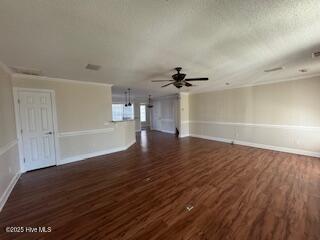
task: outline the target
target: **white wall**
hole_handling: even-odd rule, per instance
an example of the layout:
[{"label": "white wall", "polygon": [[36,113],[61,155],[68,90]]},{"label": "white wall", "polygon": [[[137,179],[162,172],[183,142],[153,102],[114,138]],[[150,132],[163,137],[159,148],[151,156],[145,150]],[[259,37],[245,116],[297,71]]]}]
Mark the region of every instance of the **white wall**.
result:
[{"label": "white wall", "polygon": [[320,78],[314,78],[256,86],[220,91],[193,94],[189,96],[189,121],[190,135],[207,138],[226,141],[234,141],[237,143],[248,145],[316,156],[320,156],[320,99],[319,95],[320,89]]},{"label": "white wall", "polygon": [[179,136],[181,137],[185,137],[189,135],[189,95],[188,93],[180,93],[179,104],[179,128],[180,133]]},{"label": "white wall", "polygon": [[178,113],[177,115],[178,107],[178,96],[176,95],[171,95],[173,96],[169,96],[158,98],[153,100],[153,107],[151,111],[152,112],[151,117],[151,129],[165,132],[170,133],[175,133],[176,128],[180,128],[179,127],[177,119]]},{"label": "white wall", "polygon": [[11,76],[9,69],[4,65],[0,62],[0,212],[4,205],[13,187],[19,176],[20,169],[19,168],[19,159],[17,139],[16,134],[15,121],[13,99],[12,93]]}]

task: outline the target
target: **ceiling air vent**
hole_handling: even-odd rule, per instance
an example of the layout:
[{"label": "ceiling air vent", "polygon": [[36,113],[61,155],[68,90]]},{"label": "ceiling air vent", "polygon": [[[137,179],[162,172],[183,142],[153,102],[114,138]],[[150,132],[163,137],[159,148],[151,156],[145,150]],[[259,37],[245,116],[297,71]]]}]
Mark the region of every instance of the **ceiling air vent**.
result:
[{"label": "ceiling air vent", "polygon": [[97,71],[102,67],[99,65],[92,64],[88,64],[86,67],[86,69]]},{"label": "ceiling air vent", "polygon": [[320,51],[312,53],[312,56],[313,58],[320,57]]},{"label": "ceiling air vent", "polygon": [[28,68],[18,67],[11,67],[11,68],[14,73],[23,74],[37,76],[41,76],[42,74],[41,70]]},{"label": "ceiling air vent", "polygon": [[275,68],[264,70],[264,72],[272,72],[281,70],[285,69],[282,67],[277,67]]}]

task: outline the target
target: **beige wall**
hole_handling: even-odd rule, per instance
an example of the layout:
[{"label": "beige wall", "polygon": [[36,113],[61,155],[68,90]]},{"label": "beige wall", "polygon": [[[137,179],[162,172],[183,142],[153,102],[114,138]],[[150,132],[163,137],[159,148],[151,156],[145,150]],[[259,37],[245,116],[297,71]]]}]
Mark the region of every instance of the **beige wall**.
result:
[{"label": "beige wall", "polygon": [[76,81],[61,80],[52,78],[37,77],[24,75],[18,75],[14,74],[12,83],[14,87],[25,88],[50,89],[55,91],[55,98],[57,111],[58,127],[58,134],[60,146],[60,154],[58,164],[61,164],[79,160],[96,155],[106,154],[111,152],[123,150],[127,147],[127,143],[133,144],[135,140],[134,130],[131,126],[131,122],[127,124],[123,123],[116,124],[112,123],[112,101],[111,86],[99,84],[83,83]]},{"label": "beige wall", "polygon": [[111,105],[111,87],[106,85],[101,85],[87,84],[76,82],[61,81],[53,79],[29,76],[14,75],[13,80],[13,87],[51,89],[55,91],[56,99],[57,116],[58,120],[59,132],[78,131],[82,130],[104,128],[106,123],[112,120]]},{"label": "beige wall", "polygon": [[286,148],[297,149],[304,151],[309,151],[315,153],[320,153],[320,78],[314,78],[264,85],[227,90],[194,94],[190,95],[189,99],[190,121],[189,126],[191,135],[198,135],[228,139]]},{"label": "beige wall", "polygon": [[14,112],[12,90],[11,81],[11,77],[9,71],[5,66],[0,63],[0,211],[3,206],[8,195],[10,186],[19,172],[19,159],[17,142],[16,137],[15,121]]},{"label": "beige wall", "polygon": [[12,91],[11,77],[8,71],[5,66],[0,65],[0,125],[0,146],[3,146],[7,144],[7,143],[16,139],[16,135],[15,122]]},{"label": "beige wall", "polygon": [[112,123],[107,127],[105,132],[101,132],[89,134],[82,134],[71,136],[60,136],[61,154],[61,159],[60,164],[81,160],[93,156],[98,155],[102,155],[118,151],[121,151],[126,149],[130,146],[136,141],[135,136],[135,124],[133,120],[129,121],[118,122]]}]

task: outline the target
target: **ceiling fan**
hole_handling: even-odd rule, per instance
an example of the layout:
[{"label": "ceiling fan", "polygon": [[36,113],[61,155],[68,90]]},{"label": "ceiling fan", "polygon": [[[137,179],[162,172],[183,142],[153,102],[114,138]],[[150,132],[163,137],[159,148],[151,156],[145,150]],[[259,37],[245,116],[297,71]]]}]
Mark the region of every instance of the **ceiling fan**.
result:
[{"label": "ceiling fan", "polygon": [[178,72],[176,74],[172,75],[172,79],[174,80],[152,80],[152,82],[171,82],[160,87],[166,87],[172,84],[173,85],[177,88],[180,88],[184,86],[188,87],[195,86],[192,84],[188,82],[191,81],[206,81],[210,79],[206,78],[186,78],[185,79],[186,75],[185,73],[181,73],[179,72],[183,69],[181,67],[177,67],[174,69]]}]

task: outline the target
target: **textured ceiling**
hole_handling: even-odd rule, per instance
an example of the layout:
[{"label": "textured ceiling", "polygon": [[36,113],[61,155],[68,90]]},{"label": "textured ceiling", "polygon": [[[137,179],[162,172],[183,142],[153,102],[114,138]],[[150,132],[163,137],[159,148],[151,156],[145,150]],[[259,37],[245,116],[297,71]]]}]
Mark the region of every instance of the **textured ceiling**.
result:
[{"label": "textured ceiling", "polygon": [[[117,87],[131,87],[139,93],[147,92],[156,95],[170,94],[178,91],[174,87],[160,88],[161,83],[150,83],[151,79],[168,79],[173,73],[173,67],[182,66],[188,77],[209,77],[211,81],[198,83],[198,87],[189,88],[190,91],[200,91],[297,78],[297,77],[320,74],[320,58],[311,58],[311,53],[320,49],[320,0],[203,0],[199,1],[151,0],[67,0],[0,0],[0,60],[11,66],[39,69],[47,76],[78,80],[113,83]],[[88,63],[102,65],[101,69],[97,72],[84,69]],[[264,69],[274,68],[282,65],[285,70],[265,74]],[[298,72],[302,68],[308,69],[307,73]],[[230,86],[224,86],[227,81]]]}]

